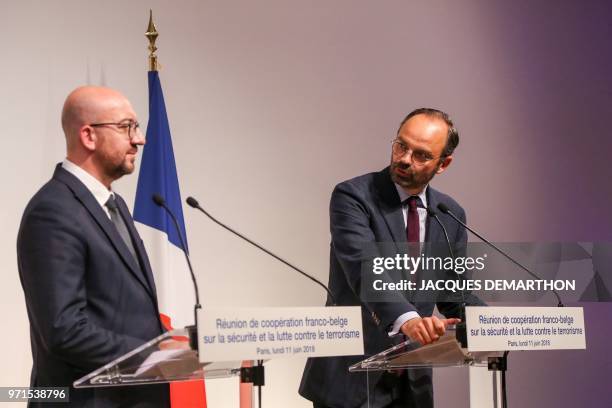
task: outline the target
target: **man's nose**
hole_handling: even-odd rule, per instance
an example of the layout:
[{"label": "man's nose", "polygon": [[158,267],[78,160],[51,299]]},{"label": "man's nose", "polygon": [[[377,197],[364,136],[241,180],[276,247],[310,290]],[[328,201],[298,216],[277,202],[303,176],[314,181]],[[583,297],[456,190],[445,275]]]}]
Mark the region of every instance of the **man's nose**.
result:
[{"label": "man's nose", "polygon": [[143,132],[138,129],[135,131],[137,132],[132,139],[131,142],[134,145],[145,145],[146,143],[146,138]]},{"label": "man's nose", "polygon": [[400,161],[401,163],[409,165],[412,165],[412,151],[410,150],[408,150],[401,156]]}]

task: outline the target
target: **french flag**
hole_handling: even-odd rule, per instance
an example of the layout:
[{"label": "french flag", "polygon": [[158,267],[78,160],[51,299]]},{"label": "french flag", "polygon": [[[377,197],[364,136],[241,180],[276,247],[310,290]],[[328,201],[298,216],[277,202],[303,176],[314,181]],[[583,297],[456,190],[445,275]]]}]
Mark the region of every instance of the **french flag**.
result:
[{"label": "french flag", "polygon": [[[162,322],[168,330],[193,324],[193,306],[195,301],[192,283],[177,231],[169,215],[152,201],[152,196],[159,193],[176,216],[187,247],[187,239],[184,221],[180,191],[168,120],[158,71],[148,71],[149,97],[149,119],[146,132],[146,142],[142,156],[134,209],[134,221],[147,249],[154,274]],[[206,407],[204,380],[196,381],[171,383],[170,387],[172,407]]]}]

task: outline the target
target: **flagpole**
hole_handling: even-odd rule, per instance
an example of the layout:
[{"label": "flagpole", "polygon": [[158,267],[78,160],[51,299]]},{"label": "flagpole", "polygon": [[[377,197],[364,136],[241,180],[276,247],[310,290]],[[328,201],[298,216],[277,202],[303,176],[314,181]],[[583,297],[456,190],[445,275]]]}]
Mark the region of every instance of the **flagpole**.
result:
[{"label": "flagpole", "polygon": [[158,71],[158,65],[156,52],[157,48],[155,44],[157,38],[159,34],[153,21],[152,15],[152,11],[150,8],[150,16],[148,26],[145,35],[149,41],[149,71]]},{"label": "flagpole", "polygon": [[[185,271],[183,264],[170,261],[165,256],[178,258],[176,250],[187,249],[186,234],[181,205],[180,192],[167,114],[159,77],[156,41],[159,34],[153,21],[152,10],[150,10],[148,25],[144,35],[148,40],[148,62],[149,118],[146,132],[147,142],[143,150],[134,209],[134,219],[152,233],[145,239],[155,251],[151,260],[152,266],[157,272],[156,278],[160,277],[157,291],[160,296],[160,318],[168,330],[172,330],[171,324],[173,319],[181,325],[189,323],[187,301],[183,302],[186,292],[191,285],[196,290],[196,301],[199,307],[195,277],[192,270]],[[196,406],[206,408],[205,384],[203,380],[174,382],[169,383],[171,407]],[[175,221],[177,228],[173,229],[162,210],[156,207],[152,199],[154,193],[162,195],[180,222]],[[168,285],[171,280],[174,284],[172,294]],[[187,283],[186,276],[191,276],[193,282]],[[187,327],[190,336],[196,330],[191,330]],[[178,277],[177,272],[187,273]],[[197,336],[192,337],[197,341]]]}]

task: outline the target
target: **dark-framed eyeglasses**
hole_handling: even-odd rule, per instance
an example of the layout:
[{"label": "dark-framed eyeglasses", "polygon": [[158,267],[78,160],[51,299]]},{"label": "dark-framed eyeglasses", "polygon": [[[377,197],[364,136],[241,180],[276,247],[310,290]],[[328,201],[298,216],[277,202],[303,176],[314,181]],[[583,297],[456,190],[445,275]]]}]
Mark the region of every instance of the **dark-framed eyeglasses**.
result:
[{"label": "dark-framed eyeglasses", "polygon": [[142,134],[140,128],[140,124],[136,121],[129,120],[116,123],[93,123],[88,126],[95,127],[101,127],[112,126],[116,127],[119,131],[126,132],[131,143],[135,137]]},{"label": "dark-framed eyeglasses", "polygon": [[432,160],[438,159],[443,156],[435,157],[425,152],[421,151],[415,151],[411,149],[402,141],[398,139],[394,139],[392,142],[392,151],[393,155],[400,158],[407,154],[409,154],[412,161],[419,164],[424,164]]}]

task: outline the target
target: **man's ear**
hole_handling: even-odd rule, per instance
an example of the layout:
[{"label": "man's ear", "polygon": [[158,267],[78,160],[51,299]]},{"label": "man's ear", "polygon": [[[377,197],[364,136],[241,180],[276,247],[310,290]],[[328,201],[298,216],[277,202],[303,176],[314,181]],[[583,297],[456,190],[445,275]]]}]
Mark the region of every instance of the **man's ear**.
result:
[{"label": "man's ear", "polygon": [[81,145],[88,151],[95,151],[96,147],[97,137],[93,128],[93,127],[85,125],[79,129],[79,137]]},{"label": "man's ear", "polygon": [[438,174],[439,174],[445,171],[446,169],[451,163],[453,159],[453,157],[451,154],[443,159],[442,160],[436,172]]}]

